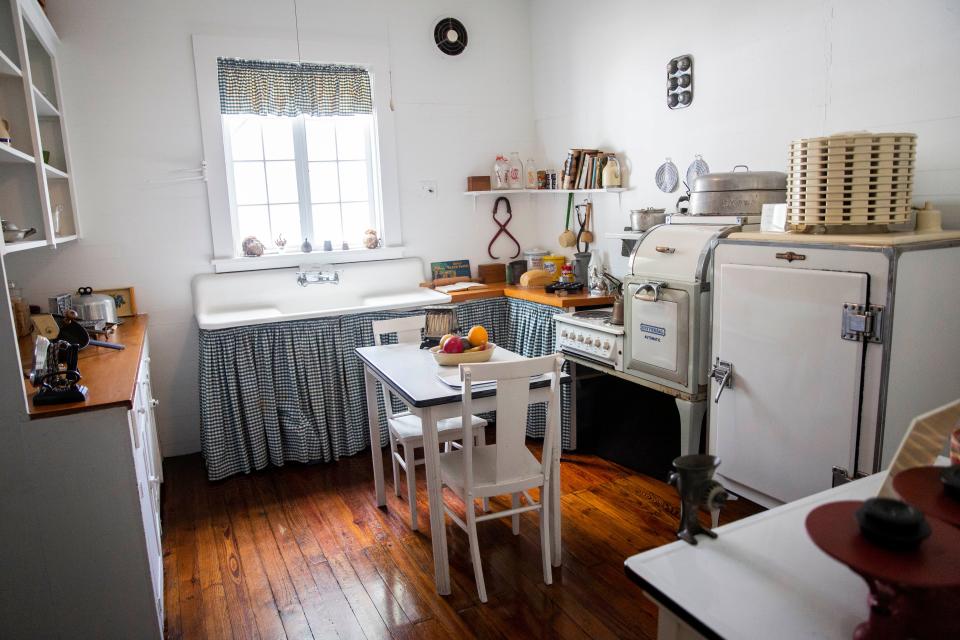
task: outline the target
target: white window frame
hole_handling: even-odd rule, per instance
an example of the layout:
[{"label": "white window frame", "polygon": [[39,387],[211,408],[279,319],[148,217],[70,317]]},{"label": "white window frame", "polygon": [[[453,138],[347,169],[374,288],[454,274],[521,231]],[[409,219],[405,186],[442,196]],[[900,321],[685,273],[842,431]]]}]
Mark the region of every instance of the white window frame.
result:
[{"label": "white window frame", "polygon": [[[295,37],[283,40],[193,35],[193,43],[204,160],[206,164],[207,188],[212,236],[213,264],[217,272],[278,268],[314,262],[352,262],[403,257],[398,190],[396,141],[393,112],[390,108],[389,55],[386,44],[371,39],[324,37],[323,41],[301,41],[299,57]],[[261,60],[292,61],[360,65],[369,70],[374,102],[374,144],[378,151],[371,160],[371,172],[379,173],[379,179],[372,182],[380,188],[378,214],[382,248],[373,250],[365,249],[338,250],[326,252],[300,253],[297,239],[289,239],[288,252],[254,258],[238,257],[239,248],[234,232],[236,226],[235,211],[232,205],[219,100],[217,57],[232,57]]]}]

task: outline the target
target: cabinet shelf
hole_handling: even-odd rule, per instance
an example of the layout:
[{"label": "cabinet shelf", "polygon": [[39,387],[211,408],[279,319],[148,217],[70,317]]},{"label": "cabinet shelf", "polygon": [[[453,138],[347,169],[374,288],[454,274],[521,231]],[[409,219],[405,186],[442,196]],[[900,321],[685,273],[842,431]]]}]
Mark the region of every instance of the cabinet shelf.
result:
[{"label": "cabinet shelf", "polygon": [[41,91],[34,86],[33,92],[36,99],[37,117],[59,117],[60,114],[58,109],[53,104]]},{"label": "cabinet shelf", "polygon": [[34,157],[15,148],[7,144],[0,143],[0,163],[14,163],[35,164],[35,160]]},{"label": "cabinet shelf", "polygon": [[33,249],[46,246],[47,242],[44,238],[39,240],[25,240],[3,244],[3,253],[4,255],[16,252]]},{"label": "cabinet shelf", "polygon": [[48,179],[61,179],[65,180],[69,177],[67,173],[48,164],[45,164],[44,167]]},{"label": "cabinet shelf", "polygon": [[4,53],[0,50],[0,75],[12,76],[17,77],[22,77],[22,72],[18,66]]}]

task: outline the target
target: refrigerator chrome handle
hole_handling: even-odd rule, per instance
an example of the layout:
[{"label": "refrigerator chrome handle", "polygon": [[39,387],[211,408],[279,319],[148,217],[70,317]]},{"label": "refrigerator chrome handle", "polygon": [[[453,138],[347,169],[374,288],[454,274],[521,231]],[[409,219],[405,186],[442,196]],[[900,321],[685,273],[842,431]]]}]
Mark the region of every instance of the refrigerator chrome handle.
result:
[{"label": "refrigerator chrome handle", "polygon": [[714,398],[714,403],[718,404],[724,389],[732,387],[733,377],[733,365],[716,357],[715,362],[710,374],[710,377],[717,382],[718,386],[717,392]]}]

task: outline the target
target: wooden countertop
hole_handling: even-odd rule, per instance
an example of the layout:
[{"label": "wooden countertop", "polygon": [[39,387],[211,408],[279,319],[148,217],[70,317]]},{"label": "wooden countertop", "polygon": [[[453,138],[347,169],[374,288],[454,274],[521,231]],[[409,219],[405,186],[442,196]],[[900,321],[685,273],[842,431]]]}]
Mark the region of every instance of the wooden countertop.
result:
[{"label": "wooden countertop", "polygon": [[[26,382],[29,397],[28,406],[30,418],[41,418],[122,406],[132,409],[138,372],[148,320],[146,315],[125,318],[108,341],[124,344],[126,348],[122,350],[107,349],[102,347],[90,346],[80,351],[78,367],[82,377],[81,383],[89,388],[86,402],[34,407],[32,400],[35,391],[30,383]],[[33,337],[29,336],[20,340],[20,354],[23,368],[27,373],[32,365]]]},{"label": "wooden countertop", "polygon": [[504,296],[552,306],[560,308],[574,308],[596,306],[605,306],[613,304],[613,297],[608,295],[597,295],[584,292],[559,296],[555,293],[546,293],[543,287],[522,287],[515,285],[506,285],[502,283],[498,283],[451,293],[452,302],[456,303],[472,300]]}]

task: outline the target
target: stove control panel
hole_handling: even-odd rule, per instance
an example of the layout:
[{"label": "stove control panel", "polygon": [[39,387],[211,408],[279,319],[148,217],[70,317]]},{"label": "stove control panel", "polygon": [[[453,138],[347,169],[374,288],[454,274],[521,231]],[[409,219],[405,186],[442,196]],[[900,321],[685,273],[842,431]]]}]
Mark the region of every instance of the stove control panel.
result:
[{"label": "stove control panel", "polygon": [[608,332],[598,328],[586,327],[563,322],[557,320],[556,331],[556,351],[565,352],[604,364],[616,370],[622,371],[622,360],[623,340],[621,335]]}]

